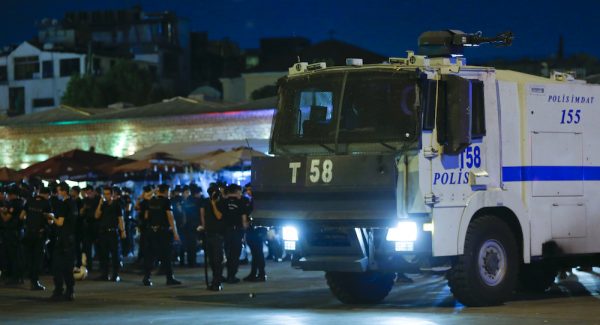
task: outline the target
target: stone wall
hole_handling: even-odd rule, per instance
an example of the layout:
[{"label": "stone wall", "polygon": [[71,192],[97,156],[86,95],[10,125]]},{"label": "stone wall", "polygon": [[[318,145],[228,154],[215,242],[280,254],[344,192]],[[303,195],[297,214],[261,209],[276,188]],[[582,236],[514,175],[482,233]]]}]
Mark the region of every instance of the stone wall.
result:
[{"label": "stone wall", "polygon": [[128,156],[144,148],[160,143],[196,142],[224,140],[266,139],[270,137],[273,109],[263,110],[215,113],[159,118],[146,118],[122,120],[107,120],[68,122],[40,125],[0,127],[0,166],[22,169],[33,163],[44,160],[54,155],[77,148],[87,150],[93,146],[97,152],[120,157]]}]

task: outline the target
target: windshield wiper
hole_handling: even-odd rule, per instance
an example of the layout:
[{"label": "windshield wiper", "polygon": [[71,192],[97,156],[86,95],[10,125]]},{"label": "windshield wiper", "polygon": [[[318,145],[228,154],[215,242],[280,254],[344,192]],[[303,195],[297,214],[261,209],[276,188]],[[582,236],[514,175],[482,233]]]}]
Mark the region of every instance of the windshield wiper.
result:
[{"label": "windshield wiper", "polygon": [[379,144],[380,144],[386,148],[390,149],[392,152],[396,152],[398,150],[392,146],[382,141],[380,141]]},{"label": "windshield wiper", "polygon": [[322,143],[318,143],[318,145],[329,151],[331,153],[335,153],[335,150],[329,147]]}]

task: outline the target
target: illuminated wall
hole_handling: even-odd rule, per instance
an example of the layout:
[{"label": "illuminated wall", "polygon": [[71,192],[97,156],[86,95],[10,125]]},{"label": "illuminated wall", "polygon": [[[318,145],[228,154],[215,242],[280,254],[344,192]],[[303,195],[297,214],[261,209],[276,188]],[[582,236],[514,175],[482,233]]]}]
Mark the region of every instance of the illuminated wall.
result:
[{"label": "illuminated wall", "polygon": [[33,163],[44,160],[54,155],[77,148],[86,150],[93,146],[97,152],[122,157],[130,155],[141,149],[160,143],[195,142],[225,140],[266,139],[270,137],[273,109],[264,110],[214,113],[158,118],[146,118],[122,120],[106,120],[66,122],[40,125],[0,127],[0,166],[7,166],[12,168],[21,169]]}]

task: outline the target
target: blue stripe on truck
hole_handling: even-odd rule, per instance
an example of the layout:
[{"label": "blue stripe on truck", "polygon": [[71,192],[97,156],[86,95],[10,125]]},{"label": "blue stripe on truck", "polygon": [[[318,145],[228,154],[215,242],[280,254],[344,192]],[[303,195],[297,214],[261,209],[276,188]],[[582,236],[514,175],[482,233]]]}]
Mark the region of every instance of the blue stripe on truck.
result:
[{"label": "blue stripe on truck", "polygon": [[503,173],[502,178],[504,182],[535,181],[600,181],[600,167],[580,166],[512,166],[510,167],[503,167]]}]

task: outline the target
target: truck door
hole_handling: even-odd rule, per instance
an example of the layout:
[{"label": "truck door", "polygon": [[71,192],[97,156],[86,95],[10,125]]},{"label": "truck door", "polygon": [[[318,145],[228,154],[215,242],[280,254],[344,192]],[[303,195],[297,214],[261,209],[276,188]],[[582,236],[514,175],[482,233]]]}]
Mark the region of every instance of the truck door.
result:
[{"label": "truck door", "polygon": [[[437,105],[434,131],[432,137],[433,149],[438,152],[429,159],[431,172],[430,197],[425,197],[434,208],[456,208],[456,210],[436,210],[434,214],[447,212],[459,217],[474,192],[500,186],[500,155],[499,150],[500,136],[498,126],[498,113],[496,97],[495,77],[491,74],[474,74],[466,78],[455,75],[444,75],[438,83]],[[443,225],[443,227],[457,227],[456,220]],[[456,233],[449,229],[448,233]],[[442,248],[444,243],[438,243]]]}]

